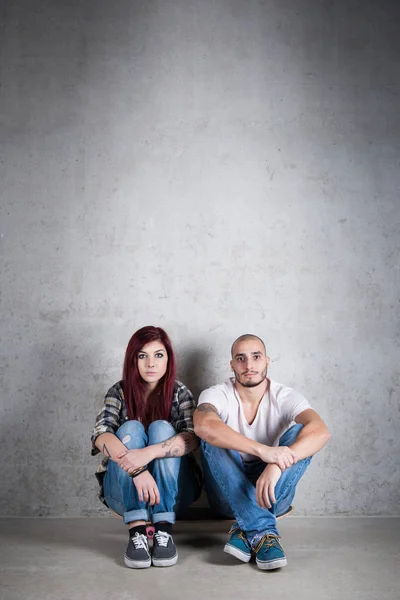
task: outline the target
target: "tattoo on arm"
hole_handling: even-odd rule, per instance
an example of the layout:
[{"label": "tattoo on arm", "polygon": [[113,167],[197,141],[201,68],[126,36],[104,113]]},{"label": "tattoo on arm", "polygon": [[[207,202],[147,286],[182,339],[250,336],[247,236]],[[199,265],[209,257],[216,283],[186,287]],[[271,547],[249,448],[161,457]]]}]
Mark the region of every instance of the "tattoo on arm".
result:
[{"label": "tattoo on arm", "polygon": [[183,436],[184,444],[184,454],[188,454],[190,452],[191,448],[190,440],[187,436]]},{"label": "tattoo on arm", "polygon": [[[198,444],[197,438],[191,433],[180,433],[182,434],[177,434],[170,438],[164,441],[161,445],[161,447],[166,449],[164,457],[169,458],[174,457],[178,457],[187,454],[196,448]],[[183,439],[184,448],[174,445],[178,438]]]},{"label": "tattoo on arm", "polygon": [[161,445],[162,448],[169,447],[175,441],[178,436],[178,433],[170,438],[164,441]]},{"label": "tattoo on arm", "polygon": [[195,434],[190,432],[185,432],[180,434],[183,439],[184,443],[184,454],[187,454],[193,451],[197,448],[199,444],[199,440]]},{"label": "tattoo on arm", "polygon": [[217,409],[213,404],[209,403],[203,403],[205,404],[200,404],[197,408],[197,409],[199,412],[208,413],[212,413],[210,412],[217,414],[219,417],[219,413]]},{"label": "tattoo on arm", "polygon": [[179,457],[181,455],[180,453],[180,449],[177,447],[170,450],[166,451],[165,456],[167,458],[175,457]]},{"label": "tattoo on arm", "polygon": [[176,440],[178,436],[179,435],[175,435],[170,438],[164,441],[161,445],[161,447],[166,449],[165,452],[164,457],[169,458],[174,457],[178,457],[180,454],[178,446],[173,448],[171,447]]},{"label": "tattoo on arm", "polygon": [[103,445],[103,454],[108,457],[111,458],[111,455],[105,443]]}]

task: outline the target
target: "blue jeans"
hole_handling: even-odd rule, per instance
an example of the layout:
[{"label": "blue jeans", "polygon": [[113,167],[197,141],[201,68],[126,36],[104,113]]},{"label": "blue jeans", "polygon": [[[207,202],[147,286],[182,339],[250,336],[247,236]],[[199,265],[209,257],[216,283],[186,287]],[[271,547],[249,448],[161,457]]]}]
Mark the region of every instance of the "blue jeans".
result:
[{"label": "blue jeans", "polygon": [[[289,508],[294,497],[296,486],[311,460],[311,456],[301,460],[283,472],[275,488],[276,503],[269,509],[260,508],[257,504],[256,499],[255,486],[258,478],[265,468],[266,464],[259,459],[247,463],[242,460],[240,454],[236,451],[218,448],[202,441],[202,447],[203,465],[206,487],[210,505],[221,514],[229,518],[235,517],[238,526],[245,532],[250,543],[254,545],[262,535],[268,533],[279,535],[276,525],[276,517],[285,513]],[[288,429],[279,440],[279,446],[291,446],[295,441],[303,425],[297,424]]]},{"label": "blue jeans", "polygon": [[[122,516],[125,524],[138,520],[175,523],[175,510],[184,512],[190,504],[199,496],[199,484],[187,456],[179,457],[155,459],[149,465],[149,470],[156,482],[160,493],[160,505],[149,506],[146,502],[139,501],[137,491],[129,474],[118,466],[116,462],[109,460],[104,480],[104,495],[107,506],[115,512]],[[151,423],[146,434],[144,426],[140,422],[132,420],[126,422],[117,430],[116,435],[128,449],[138,449],[164,441],[177,433],[169,422],[161,420]]]}]

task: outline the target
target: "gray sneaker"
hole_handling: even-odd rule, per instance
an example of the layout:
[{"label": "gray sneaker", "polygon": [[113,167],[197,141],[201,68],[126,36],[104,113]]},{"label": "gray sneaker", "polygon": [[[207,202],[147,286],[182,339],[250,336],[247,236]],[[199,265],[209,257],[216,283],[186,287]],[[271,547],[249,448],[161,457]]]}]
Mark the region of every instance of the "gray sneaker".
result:
[{"label": "gray sneaker", "polygon": [[176,564],[178,559],[178,555],[174,541],[171,535],[166,532],[160,531],[156,531],[154,535],[153,541],[152,564],[157,567],[167,567]]},{"label": "gray sneaker", "polygon": [[151,566],[151,558],[148,545],[147,536],[146,536],[137,532],[130,537],[126,552],[124,558],[125,565],[130,568],[146,568]]}]

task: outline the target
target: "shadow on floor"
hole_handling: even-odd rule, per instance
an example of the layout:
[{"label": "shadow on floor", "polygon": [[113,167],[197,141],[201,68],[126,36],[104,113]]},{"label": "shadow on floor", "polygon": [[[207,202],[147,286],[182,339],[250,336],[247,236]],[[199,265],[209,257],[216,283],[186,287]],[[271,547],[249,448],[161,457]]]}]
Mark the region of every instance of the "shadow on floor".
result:
[{"label": "shadow on floor", "polygon": [[[45,555],[62,547],[67,547],[78,550],[84,550],[93,555],[101,555],[112,561],[115,565],[124,566],[123,558],[128,539],[127,527],[118,518],[96,518],[92,519],[29,519],[23,520],[23,528],[15,528],[15,520],[3,520],[2,525],[2,535],[4,542],[14,545],[20,542],[35,548],[35,553]],[[178,521],[175,526],[174,535],[178,548],[204,551],[203,560],[210,564],[227,566],[237,564],[236,560],[223,552],[223,548],[229,536],[230,521]]]}]

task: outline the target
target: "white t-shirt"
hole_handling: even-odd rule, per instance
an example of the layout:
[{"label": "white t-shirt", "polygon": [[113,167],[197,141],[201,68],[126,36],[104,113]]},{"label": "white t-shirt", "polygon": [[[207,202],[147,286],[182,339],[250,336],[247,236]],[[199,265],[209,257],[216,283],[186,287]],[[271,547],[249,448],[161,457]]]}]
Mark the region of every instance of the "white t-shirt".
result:
[{"label": "white t-shirt", "polygon": [[[298,414],[312,407],[303,395],[291,388],[276,382],[269,378],[270,383],[260,403],[253,423],[249,425],[245,417],[241,399],[234,385],[235,378],[231,378],[222,384],[213,386],[203,391],[200,395],[198,404],[210,403],[217,409],[221,420],[233,429],[244,436],[269,446],[277,446],[282,435],[290,426]],[[241,453],[243,460],[248,461],[254,460],[256,457],[247,454]]]}]

